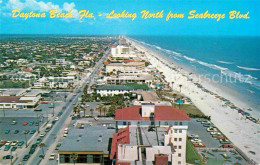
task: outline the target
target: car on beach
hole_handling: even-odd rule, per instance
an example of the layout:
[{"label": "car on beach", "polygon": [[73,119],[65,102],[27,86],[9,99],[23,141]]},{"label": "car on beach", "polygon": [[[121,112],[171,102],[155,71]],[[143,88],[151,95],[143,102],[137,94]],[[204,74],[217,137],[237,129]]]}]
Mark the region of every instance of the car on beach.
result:
[{"label": "car on beach", "polygon": [[14,133],[14,134],[18,134],[19,132],[19,130],[15,130]]},{"label": "car on beach", "polygon": [[28,123],[29,122],[23,122],[23,126],[26,126]]}]

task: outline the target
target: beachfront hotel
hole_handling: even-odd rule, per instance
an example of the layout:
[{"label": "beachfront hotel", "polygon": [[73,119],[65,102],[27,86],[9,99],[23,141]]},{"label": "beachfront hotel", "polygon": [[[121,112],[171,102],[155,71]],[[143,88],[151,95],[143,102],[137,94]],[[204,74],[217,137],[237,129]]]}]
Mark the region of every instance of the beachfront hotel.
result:
[{"label": "beachfront hotel", "polygon": [[116,165],[127,165],[143,163],[149,164],[162,165],[166,164],[179,165],[186,164],[186,138],[188,126],[190,119],[184,111],[168,106],[160,106],[153,103],[144,103],[139,106],[138,105],[116,110],[115,116],[117,133],[113,134],[112,146],[111,148],[110,159],[114,160]]}]

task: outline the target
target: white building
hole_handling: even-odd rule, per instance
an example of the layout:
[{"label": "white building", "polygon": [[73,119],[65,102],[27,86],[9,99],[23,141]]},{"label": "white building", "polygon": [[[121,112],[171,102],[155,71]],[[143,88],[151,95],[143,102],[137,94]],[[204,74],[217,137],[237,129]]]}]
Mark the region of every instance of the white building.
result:
[{"label": "white building", "polygon": [[117,129],[121,129],[113,136],[111,153],[110,158],[115,159],[118,164],[123,163],[127,163],[131,164],[140,163],[144,162],[152,164],[154,162],[159,165],[158,162],[164,161],[164,163],[169,163],[173,165],[186,165],[186,138],[188,126],[188,123],[190,119],[184,111],[174,108],[170,106],[156,106],[152,103],[147,103],[140,106],[133,106],[122,109],[116,110],[115,118],[116,122]]},{"label": "white building", "polygon": [[0,109],[31,109],[36,107],[39,103],[41,97],[39,96],[34,97],[18,96],[0,96]]},{"label": "white building", "polygon": [[101,85],[103,86],[99,86],[96,88],[96,92],[102,96],[112,96],[122,94],[128,93],[134,90],[132,89],[134,88],[124,85]]},{"label": "white building", "polygon": [[120,59],[128,58],[126,59],[131,58],[135,58],[137,57],[135,53],[136,52],[133,52],[132,48],[128,46],[121,45],[117,45],[119,46],[113,47],[111,48],[111,52],[112,58],[122,58]]},{"label": "white building", "polygon": [[120,71],[122,73],[143,73],[145,70],[145,62],[130,62],[126,63],[111,63],[106,65],[106,73],[108,73]]}]

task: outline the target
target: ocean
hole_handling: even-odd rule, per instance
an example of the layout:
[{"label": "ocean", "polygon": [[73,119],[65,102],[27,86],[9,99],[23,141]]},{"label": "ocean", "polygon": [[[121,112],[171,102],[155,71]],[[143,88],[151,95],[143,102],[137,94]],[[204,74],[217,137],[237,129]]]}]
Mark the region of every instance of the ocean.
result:
[{"label": "ocean", "polygon": [[204,36],[127,36],[150,49],[157,52],[171,60],[191,70],[200,75],[204,75],[205,76],[213,81],[240,93],[246,103],[259,112],[260,112],[260,37],[234,37]]}]

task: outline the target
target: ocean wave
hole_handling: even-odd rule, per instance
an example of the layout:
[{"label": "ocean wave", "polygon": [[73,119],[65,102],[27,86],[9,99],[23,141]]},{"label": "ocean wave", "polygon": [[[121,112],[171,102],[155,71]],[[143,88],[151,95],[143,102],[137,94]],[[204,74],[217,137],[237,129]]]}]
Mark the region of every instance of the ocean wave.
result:
[{"label": "ocean wave", "polygon": [[238,68],[249,71],[259,71],[260,69],[256,68],[251,68],[239,66],[236,67]]},{"label": "ocean wave", "polygon": [[228,64],[232,64],[232,62],[220,61],[216,61],[219,63]]},{"label": "ocean wave", "polygon": [[205,62],[199,61],[197,61],[198,63],[204,66],[206,66],[210,68],[223,71],[224,70],[228,70],[228,69],[214,64],[210,64]]},{"label": "ocean wave", "polygon": [[196,61],[196,59],[185,56],[183,56],[184,58],[190,61]]}]

